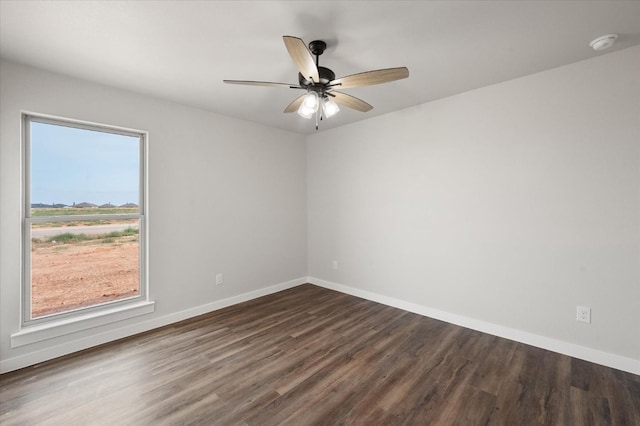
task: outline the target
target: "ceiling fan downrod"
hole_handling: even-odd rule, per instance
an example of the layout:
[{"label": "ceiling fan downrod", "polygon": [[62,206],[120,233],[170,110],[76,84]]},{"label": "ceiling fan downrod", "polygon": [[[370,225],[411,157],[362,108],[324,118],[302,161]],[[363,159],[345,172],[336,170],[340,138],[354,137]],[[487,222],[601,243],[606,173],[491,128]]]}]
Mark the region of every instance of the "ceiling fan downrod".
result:
[{"label": "ceiling fan downrod", "polygon": [[308,46],[310,51],[316,58],[316,67],[319,67],[319,56],[322,55],[327,46],[325,42],[321,40],[315,40],[310,42]]}]

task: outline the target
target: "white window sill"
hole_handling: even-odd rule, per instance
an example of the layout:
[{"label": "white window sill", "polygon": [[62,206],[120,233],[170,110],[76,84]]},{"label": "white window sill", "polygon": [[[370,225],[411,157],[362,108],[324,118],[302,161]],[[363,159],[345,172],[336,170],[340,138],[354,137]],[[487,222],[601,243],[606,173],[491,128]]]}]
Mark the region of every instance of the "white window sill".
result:
[{"label": "white window sill", "polygon": [[80,331],[105,325],[119,321],[154,312],[155,306],[155,302],[151,301],[140,302],[121,306],[64,319],[57,321],[53,321],[38,325],[26,327],[16,333],[11,335],[11,347],[14,348],[73,333]]}]

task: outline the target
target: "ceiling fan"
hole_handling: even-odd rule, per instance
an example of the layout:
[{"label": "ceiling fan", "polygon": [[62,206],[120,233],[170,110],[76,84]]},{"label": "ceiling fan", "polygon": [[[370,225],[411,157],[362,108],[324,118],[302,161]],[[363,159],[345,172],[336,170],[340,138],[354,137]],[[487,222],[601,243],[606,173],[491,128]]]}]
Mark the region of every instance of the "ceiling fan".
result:
[{"label": "ceiling fan", "polygon": [[[405,67],[401,67],[368,71],[336,79],[335,74],[331,69],[319,66],[319,57],[326,48],[326,43],[321,40],[311,41],[308,49],[302,39],[290,36],[283,36],[285,45],[292,59],[299,71],[297,84],[278,83],[257,81],[231,80],[223,80],[224,83],[245,85],[279,87],[305,90],[306,94],[300,95],[285,108],[284,113],[290,113],[295,111],[304,118],[311,119],[315,114],[317,131],[318,121],[335,115],[339,110],[338,104],[363,112],[370,111],[374,107],[362,100],[337,90],[385,83],[409,77],[409,70]],[[311,55],[315,55],[315,60]]]}]

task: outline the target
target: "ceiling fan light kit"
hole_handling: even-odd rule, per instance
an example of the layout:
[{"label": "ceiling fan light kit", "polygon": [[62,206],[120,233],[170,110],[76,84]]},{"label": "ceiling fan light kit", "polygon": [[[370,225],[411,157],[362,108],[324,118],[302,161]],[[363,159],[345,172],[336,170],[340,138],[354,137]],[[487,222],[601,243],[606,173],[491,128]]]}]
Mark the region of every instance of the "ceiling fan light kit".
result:
[{"label": "ceiling fan light kit", "polygon": [[376,70],[351,75],[337,79],[333,71],[325,67],[319,66],[319,56],[323,54],[327,44],[321,40],[315,40],[309,43],[308,48],[300,38],[288,36],[283,36],[284,43],[294,63],[298,69],[298,84],[274,83],[270,82],[235,80],[223,80],[224,83],[233,84],[289,88],[306,90],[307,93],[298,97],[285,108],[284,113],[297,112],[302,118],[311,119],[315,114],[316,120],[316,131],[318,127],[318,121],[324,118],[330,118],[340,111],[338,104],[362,112],[366,112],[372,109],[371,105],[360,99],[336,90],[384,83],[406,78],[410,75],[407,67],[402,67]]}]

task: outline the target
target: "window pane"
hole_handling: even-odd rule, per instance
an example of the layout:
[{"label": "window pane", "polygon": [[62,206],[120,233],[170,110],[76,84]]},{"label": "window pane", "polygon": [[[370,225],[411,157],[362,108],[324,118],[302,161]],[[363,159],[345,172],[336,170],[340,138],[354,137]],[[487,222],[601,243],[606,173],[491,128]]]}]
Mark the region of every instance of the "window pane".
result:
[{"label": "window pane", "polygon": [[121,220],[69,222],[50,222],[33,224],[31,231],[31,296],[32,318],[37,318],[48,315],[138,296],[140,292],[139,281],[139,219],[134,219]]},{"label": "window pane", "polygon": [[[142,135],[125,135],[98,127],[83,129],[44,119],[30,118],[27,143],[29,163],[27,167],[29,184],[27,197],[30,203],[27,220],[31,227],[27,236],[31,247],[26,284],[30,300],[24,301],[28,320],[142,296],[143,289],[140,284],[141,268],[139,233],[143,210],[140,205]],[[126,219],[118,215],[130,215]]]},{"label": "window pane", "polygon": [[[137,137],[36,122],[32,121],[30,128],[30,181],[31,185],[30,192],[31,208],[40,208],[40,214],[81,214],[104,213],[115,207],[122,207],[129,210],[120,213],[133,212],[138,213],[140,178],[139,138]],[[46,207],[57,208],[47,212]]]}]

